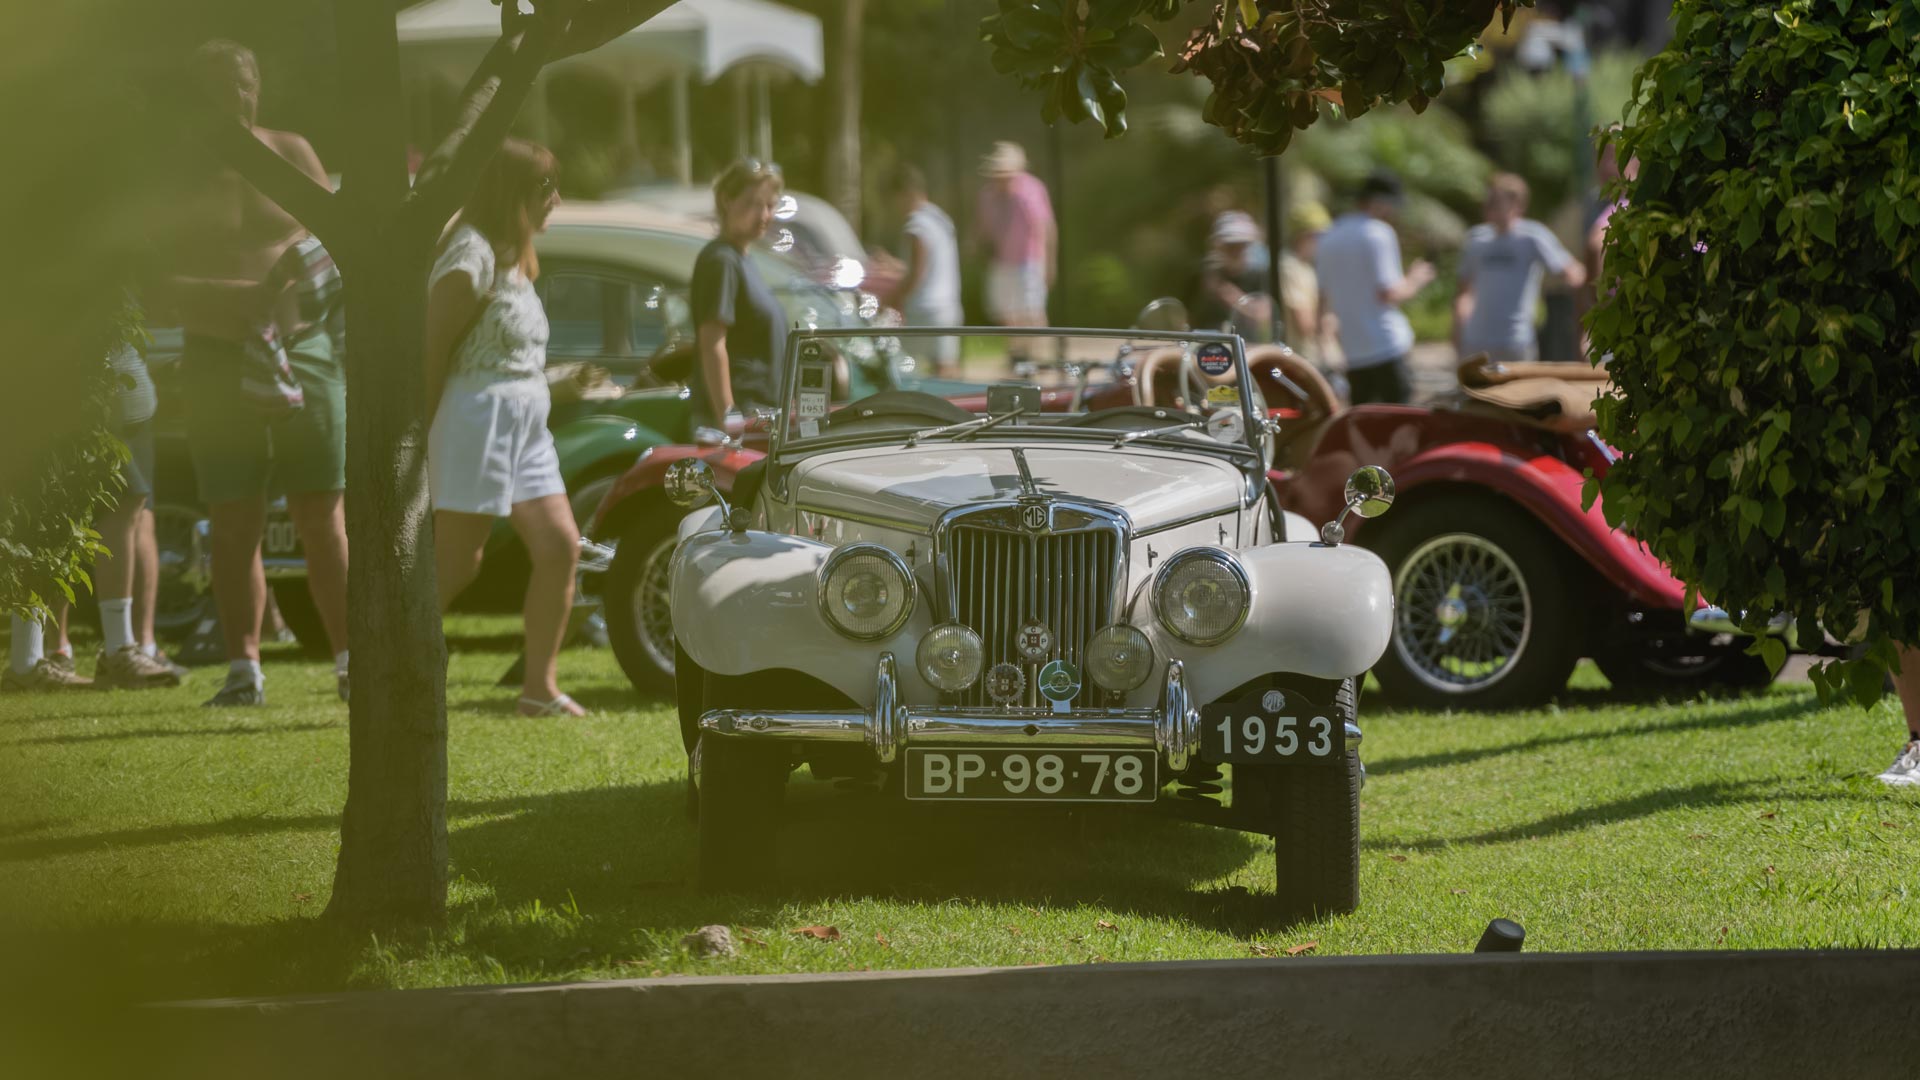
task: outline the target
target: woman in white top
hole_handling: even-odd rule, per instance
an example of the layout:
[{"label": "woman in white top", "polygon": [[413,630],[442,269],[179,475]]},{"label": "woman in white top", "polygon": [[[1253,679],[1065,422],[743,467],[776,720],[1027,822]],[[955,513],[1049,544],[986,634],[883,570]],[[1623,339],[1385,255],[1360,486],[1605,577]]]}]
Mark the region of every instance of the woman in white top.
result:
[{"label": "woman in white top", "polygon": [[532,240],[558,202],[555,159],[547,149],[509,138],[489,164],[447,236],[430,276],[427,333],[428,399],[433,405],[428,452],[439,604],[443,613],[479,571],[486,540],[498,517],[509,517],[528,550],[532,570],[525,601],[526,666],[519,712],[526,716],[584,716],[585,710],[557,688],[555,667],[571,604],[579,540],[547,421],[551,401],[544,373],[549,326],[533,282],[539,271]]}]

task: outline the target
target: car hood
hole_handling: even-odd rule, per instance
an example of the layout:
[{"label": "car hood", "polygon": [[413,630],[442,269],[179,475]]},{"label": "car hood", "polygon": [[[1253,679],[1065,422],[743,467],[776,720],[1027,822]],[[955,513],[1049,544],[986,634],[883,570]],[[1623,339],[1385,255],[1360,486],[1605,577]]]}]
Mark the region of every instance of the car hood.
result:
[{"label": "car hood", "polygon": [[[809,458],[797,465],[793,479],[795,501],[801,509],[930,529],[944,512],[971,504],[1014,499],[1029,492],[1110,505],[1126,512],[1138,533],[1210,513],[1227,513],[1239,510],[1246,482],[1231,463],[1196,456],[1136,449],[1121,450],[1104,447],[1012,447],[936,444],[908,450],[897,447],[831,453]],[[1022,479],[1021,458],[1031,485]]]}]

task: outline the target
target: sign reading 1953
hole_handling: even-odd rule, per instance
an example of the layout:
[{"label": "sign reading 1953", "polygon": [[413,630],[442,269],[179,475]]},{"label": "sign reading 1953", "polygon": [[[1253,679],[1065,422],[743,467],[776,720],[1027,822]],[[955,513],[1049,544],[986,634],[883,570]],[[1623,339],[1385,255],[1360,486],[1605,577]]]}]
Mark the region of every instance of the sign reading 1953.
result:
[{"label": "sign reading 1953", "polygon": [[1260,691],[1238,702],[1205,706],[1201,711],[1201,754],[1204,759],[1218,762],[1319,764],[1344,761],[1345,725],[1336,711],[1321,706],[1292,691],[1271,689]]}]

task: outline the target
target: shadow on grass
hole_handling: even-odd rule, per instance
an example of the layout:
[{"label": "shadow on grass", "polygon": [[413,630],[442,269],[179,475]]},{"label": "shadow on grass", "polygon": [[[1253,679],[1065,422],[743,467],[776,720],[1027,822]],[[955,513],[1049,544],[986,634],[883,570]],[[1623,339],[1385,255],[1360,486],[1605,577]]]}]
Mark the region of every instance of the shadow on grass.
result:
[{"label": "shadow on grass", "polygon": [[1671,723],[1654,722],[1623,725],[1602,730],[1542,735],[1512,743],[1405,757],[1367,758],[1367,769],[1369,777],[1382,777],[1425,769],[1462,765],[1502,756],[1560,746],[1647,735],[1677,734],[1705,730],[1724,730],[1757,726],[1794,718],[1820,710],[1817,697],[1806,695],[1775,703],[1756,698],[1751,707],[1725,712],[1717,712]]},{"label": "shadow on grass", "polygon": [[207,839],[255,836],[275,833],[337,829],[340,823],[339,815],[270,816],[256,815],[200,823],[168,825],[76,835],[0,841],[0,863],[19,862],[82,852],[117,850]]},{"label": "shadow on grass", "polygon": [[1851,793],[1837,792],[1830,796],[1779,791],[1779,778],[1760,780],[1703,783],[1680,788],[1665,788],[1553,815],[1531,822],[1458,837],[1438,837],[1412,841],[1363,841],[1362,847],[1376,850],[1429,852],[1456,846],[1479,846],[1547,838],[1571,832],[1643,818],[1669,810],[1747,804],[1773,805],[1791,802],[1817,802],[1852,798]]},{"label": "shadow on grass", "polygon": [[104,732],[51,735],[19,740],[19,745],[52,744],[58,745],[142,739],[192,737],[221,737],[233,735],[275,735],[336,729],[342,726],[343,722],[327,723],[310,722],[282,725],[261,725],[235,724],[218,728],[154,728]]}]

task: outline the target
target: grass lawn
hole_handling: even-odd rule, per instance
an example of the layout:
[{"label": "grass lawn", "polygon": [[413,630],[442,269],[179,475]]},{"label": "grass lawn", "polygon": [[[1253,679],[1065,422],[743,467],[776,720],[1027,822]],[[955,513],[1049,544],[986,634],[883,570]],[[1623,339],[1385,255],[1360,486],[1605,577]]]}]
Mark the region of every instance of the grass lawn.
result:
[{"label": "grass lawn", "polygon": [[[965,813],[913,818],[799,779],[782,835],[797,887],[775,901],[701,897],[690,888],[694,831],[682,814],[682,761],[667,703],[635,700],[606,652],[568,652],[562,680],[595,714],[584,721],[520,720],[492,679],[513,659],[515,621],[472,617],[454,620],[450,731],[451,924],[443,933],[403,940],[340,936],[315,918],[328,900],[347,765],[347,724],[326,664],[269,656],[269,708],[237,713],[199,709],[219,674],[204,670],[176,692],[0,698],[0,918],[6,955],[140,998],[634,976],[1265,956],[1314,941],[1317,954],[1466,951],[1494,915],[1524,923],[1532,950],[1920,946],[1920,792],[1890,792],[1869,778],[1896,749],[1891,708],[1822,710],[1803,686],[1742,700],[1647,706],[1610,701],[1591,672],[1565,707],[1489,717],[1361,709],[1370,779],[1363,796],[1363,903],[1357,914],[1287,929],[1261,926],[1259,896],[1272,890],[1272,851],[1257,837],[1134,815],[1038,820]],[[728,923],[745,944],[736,960],[695,960],[677,946],[689,929]],[[837,941],[791,934],[812,924],[838,927]]]}]

